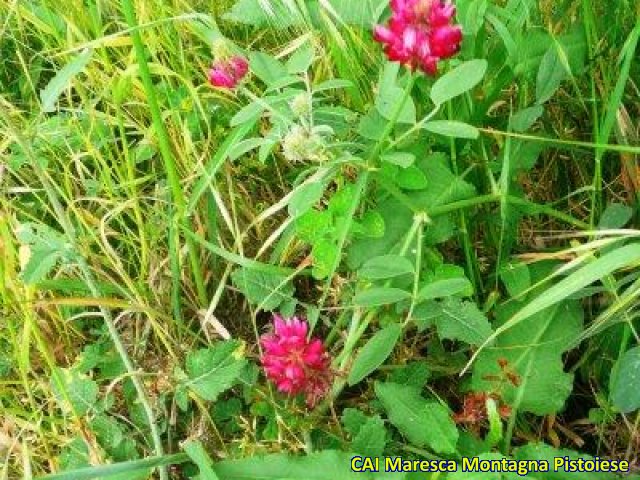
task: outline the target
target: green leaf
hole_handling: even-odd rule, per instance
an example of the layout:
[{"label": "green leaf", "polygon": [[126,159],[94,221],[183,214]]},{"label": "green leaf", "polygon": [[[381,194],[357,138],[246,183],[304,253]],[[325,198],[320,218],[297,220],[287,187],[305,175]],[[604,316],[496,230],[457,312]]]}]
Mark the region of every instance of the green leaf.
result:
[{"label": "green leaf", "polygon": [[302,185],[294,190],[288,206],[289,215],[294,218],[301,216],[310,210],[322,197],[324,193],[325,187],[324,182],[314,182]]},{"label": "green leaf", "polygon": [[[505,377],[498,360],[505,359],[511,372],[519,377],[519,385],[507,381],[501,386],[505,402],[520,410],[540,415],[552,414],[561,410],[573,387],[573,374],[564,372],[563,353],[570,349],[572,343],[582,330],[583,324],[583,310],[577,301],[566,301],[560,304],[530,316],[496,338],[495,344],[482,350],[477,359],[473,369],[472,388],[477,391],[493,391],[496,382],[490,379]],[[520,308],[516,302],[509,302],[496,309],[496,322],[503,325]]]},{"label": "green leaf", "polygon": [[530,443],[515,450],[514,454],[515,460],[526,461],[548,461],[551,467],[550,471],[543,474],[539,474],[539,479],[550,480],[613,480],[620,477],[612,473],[604,472],[568,472],[561,468],[554,472],[553,464],[556,458],[568,457],[572,460],[580,459],[593,460],[593,457],[588,455],[579,453],[568,449],[557,449],[543,443]]},{"label": "green leaf", "polygon": [[87,414],[95,405],[97,401],[98,391],[98,384],[87,376],[78,373],[72,369],[55,367],[52,377],[52,386],[54,393],[64,410],[71,410],[77,415],[81,416]]},{"label": "green leaf", "polygon": [[393,152],[381,156],[381,161],[386,162],[405,168],[409,167],[415,163],[416,158],[414,154],[406,152]]},{"label": "green leaf", "polygon": [[479,130],[473,126],[463,122],[450,120],[436,120],[425,123],[422,128],[432,133],[433,133],[449,137],[469,139],[477,139],[479,136]]},{"label": "green leaf", "polygon": [[437,105],[441,105],[449,100],[458,96],[470,90],[480,83],[486,72],[488,65],[487,61],[483,59],[477,59],[465,62],[441,77],[435,82],[431,90],[431,99]]},{"label": "green leaf", "polygon": [[332,269],[336,259],[339,254],[338,248],[334,241],[324,238],[322,238],[314,242],[311,253],[313,260],[313,268],[312,273],[314,278],[319,280],[325,278],[332,273]]},{"label": "green leaf", "polygon": [[267,455],[263,457],[255,456],[237,460],[229,460],[220,462],[215,466],[215,470],[219,477],[225,480],[376,480],[401,480],[405,478],[405,474],[398,474],[378,472],[354,472],[351,468],[352,454],[331,450],[325,450],[305,456],[299,456],[280,454]]},{"label": "green leaf", "polygon": [[125,437],[125,433],[121,424],[115,419],[104,414],[100,414],[91,420],[91,429],[96,436],[101,446],[110,454],[121,444]]},{"label": "green leaf", "polygon": [[388,379],[391,383],[401,384],[413,387],[419,390],[423,388],[430,376],[430,371],[426,361],[413,361],[403,366],[394,368]]},{"label": "green leaf", "polygon": [[414,268],[411,262],[405,257],[397,255],[382,255],[384,256],[375,257],[369,260],[362,266],[358,272],[359,276],[371,280],[386,279],[413,273]]},{"label": "green leaf", "polygon": [[598,229],[614,229],[623,228],[633,217],[634,210],[626,205],[618,203],[613,203],[608,205],[601,217],[598,225]]},{"label": "green leaf", "polygon": [[296,231],[301,240],[310,244],[312,244],[329,232],[332,227],[332,221],[331,216],[327,211],[309,210],[303,215],[297,218],[295,222]]},{"label": "green leaf", "polygon": [[367,211],[363,216],[361,222],[362,230],[362,234],[368,237],[375,238],[380,238],[384,236],[385,232],[385,223],[383,217],[376,211]]},{"label": "green leaf", "polygon": [[366,422],[359,430],[357,434],[353,439],[351,447],[354,453],[360,454],[364,456],[377,457],[382,455],[385,449],[387,432],[385,428],[384,423],[379,416],[368,418]]},{"label": "green leaf", "polygon": [[[391,120],[398,106],[398,104],[402,102],[405,96],[405,91],[401,88],[394,86],[392,87],[381,91],[376,99],[376,107],[381,116],[387,120]],[[416,110],[412,98],[406,98],[405,103],[397,119],[398,123],[412,124],[416,122]]]},{"label": "green leaf", "polygon": [[357,293],[353,298],[353,303],[358,306],[369,307],[393,304],[411,297],[410,293],[402,289],[390,287],[376,287]]},{"label": "green leaf", "polygon": [[291,299],[294,293],[294,288],[287,276],[258,270],[246,267],[241,267],[232,273],[231,277],[234,284],[246,297],[248,301],[266,311],[272,311],[279,307],[282,303]]},{"label": "green leaf", "polygon": [[27,246],[30,255],[27,262],[23,267],[20,275],[23,282],[29,285],[37,284],[46,280],[48,276],[60,260],[70,259],[71,255],[64,237],[60,232],[43,224],[37,224],[28,222],[19,225],[16,234],[18,240],[23,246]]},{"label": "green leaf", "polygon": [[376,394],[388,414],[389,419],[412,444],[418,447],[427,446],[437,453],[450,454],[455,453],[459,433],[447,409],[437,402],[429,402],[420,395],[418,390],[408,386],[389,383],[376,382],[375,387]]},{"label": "green leaf", "polygon": [[535,105],[535,106],[523,109],[513,114],[509,120],[510,129],[518,133],[522,133],[530,129],[535,122],[544,112],[544,107],[540,105]]},{"label": "green leaf", "polygon": [[420,169],[413,165],[399,171],[395,178],[397,185],[406,190],[424,190],[428,185],[428,181],[426,176]]},{"label": "green leaf", "polygon": [[287,70],[281,62],[280,62],[274,57],[264,52],[249,52],[249,58],[252,72],[256,74],[267,86],[271,86],[274,83],[287,75]]},{"label": "green leaf", "polygon": [[511,298],[517,298],[528,289],[531,287],[531,278],[528,266],[524,263],[508,263],[500,272],[500,277]]},{"label": "green leaf", "polygon": [[463,301],[457,298],[450,297],[440,303],[440,312],[436,319],[436,324],[439,336],[444,339],[460,340],[475,346],[482,344],[493,332],[487,318],[478,308],[475,303],[467,301]]},{"label": "green leaf", "polygon": [[56,104],[60,96],[69,85],[73,78],[83,70],[90,60],[93,52],[93,49],[85,49],[75,57],[59,71],[48,83],[45,88],[40,91],[40,97],[42,104],[42,108],[44,112],[54,112]]},{"label": "green leaf", "polygon": [[402,326],[399,324],[392,324],[379,331],[371,338],[359,352],[349,373],[348,382],[350,386],[357,384],[383,364],[393,350],[402,332]]},{"label": "green leaf", "polygon": [[238,353],[240,343],[236,341],[227,341],[218,343],[211,347],[190,352],[187,356],[186,363],[186,369],[189,379],[186,385],[207,401],[215,401],[220,394],[230,388],[237,380],[246,364],[246,360]]},{"label": "green leaf", "polygon": [[292,74],[303,73],[308,70],[313,62],[315,54],[315,50],[312,43],[308,41],[302,44],[291,56],[286,63],[287,71]]},{"label": "green leaf", "polygon": [[198,467],[200,474],[195,478],[198,480],[220,480],[213,468],[213,462],[200,441],[189,439],[183,445],[183,449],[191,459]]},{"label": "green leaf", "polygon": [[640,409],[640,347],[635,347],[624,354],[614,369],[615,374],[612,376],[611,387],[611,399],[615,407],[622,413],[629,413],[634,411]]},{"label": "green leaf", "polygon": [[358,433],[362,427],[367,421],[369,417],[368,417],[361,411],[355,408],[344,408],[342,416],[342,422],[346,431],[353,437],[357,436]]},{"label": "green leaf", "polygon": [[418,293],[417,300],[418,302],[429,300],[453,296],[461,294],[465,294],[467,297],[472,291],[472,287],[468,279],[464,277],[459,277],[457,278],[451,278],[437,279],[428,283],[421,288]]},{"label": "green leaf", "polygon": [[539,105],[544,103],[552,97],[561,85],[562,81],[566,79],[568,74],[560,58],[558,51],[559,45],[552,44],[547,51],[542,59],[538,72],[536,86],[536,98]]}]

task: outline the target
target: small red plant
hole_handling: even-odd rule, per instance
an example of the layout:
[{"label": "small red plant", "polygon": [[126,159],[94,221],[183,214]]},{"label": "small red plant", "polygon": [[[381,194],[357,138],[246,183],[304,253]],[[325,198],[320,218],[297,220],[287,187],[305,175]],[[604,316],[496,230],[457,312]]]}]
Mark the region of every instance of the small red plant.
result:
[{"label": "small red plant", "polygon": [[261,344],[263,348],[262,362],[267,378],[273,382],[279,391],[291,396],[304,394],[308,408],[312,408],[329,390],[333,376],[330,366],[330,359],[321,340],[317,338],[307,340],[308,328],[307,322],[296,317],[285,319],[275,314],[273,332],[261,336]]},{"label": "small red plant", "polygon": [[462,31],[460,26],[452,23],[456,10],[455,6],[448,0],[391,0],[392,15],[387,26],[379,25],[375,27],[374,34],[375,40],[385,45],[384,49],[389,60],[399,62],[414,70],[418,69],[430,75],[436,75],[439,61],[453,56],[459,51],[462,38]]},{"label": "small red plant", "polygon": [[238,84],[246,75],[248,73],[249,67],[248,61],[242,56],[237,55],[227,59],[220,59],[215,61],[209,71],[209,82],[215,87],[229,89],[234,89]]}]

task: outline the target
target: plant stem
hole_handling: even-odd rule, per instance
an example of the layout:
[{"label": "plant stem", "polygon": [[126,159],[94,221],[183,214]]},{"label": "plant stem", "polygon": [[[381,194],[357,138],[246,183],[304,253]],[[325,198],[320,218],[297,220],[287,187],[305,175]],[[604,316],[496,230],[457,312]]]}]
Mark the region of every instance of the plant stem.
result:
[{"label": "plant stem", "polygon": [[[131,29],[131,35],[144,88],[152,118],[153,127],[158,138],[158,144],[164,165],[176,210],[178,220],[181,224],[185,223],[184,215],[186,204],[179,177],[178,170],[170,144],[169,134],[165,127],[146,58],[146,54],[139,30],[132,0],[122,0],[123,11],[128,24]],[[203,280],[203,275],[197,250],[194,243],[189,237],[185,239],[199,301],[203,305],[207,303],[207,295]]]}]

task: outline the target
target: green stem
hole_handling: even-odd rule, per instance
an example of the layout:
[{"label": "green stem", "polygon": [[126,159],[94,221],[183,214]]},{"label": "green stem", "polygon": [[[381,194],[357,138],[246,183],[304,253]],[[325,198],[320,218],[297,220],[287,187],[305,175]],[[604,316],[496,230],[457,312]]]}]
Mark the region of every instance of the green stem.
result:
[{"label": "green stem", "polygon": [[[146,53],[139,30],[132,0],[122,0],[123,11],[128,24],[132,28],[131,35],[144,88],[152,118],[152,123],[158,139],[160,152],[163,159],[164,165],[176,210],[178,220],[181,224],[185,223],[184,215],[186,204],[179,177],[178,170],[170,144],[169,134],[165,127],[146,57]],[[203,275],[197,250],[192,240],[186,237],[186,243],[199,301],[203,305],[207,303],[207,295],[203,280]]]}]

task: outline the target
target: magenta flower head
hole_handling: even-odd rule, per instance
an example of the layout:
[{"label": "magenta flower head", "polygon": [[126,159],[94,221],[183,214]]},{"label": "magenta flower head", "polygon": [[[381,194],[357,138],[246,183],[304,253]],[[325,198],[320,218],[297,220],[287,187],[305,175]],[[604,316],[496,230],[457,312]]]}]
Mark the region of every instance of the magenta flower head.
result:
[{"label": "magenta flower head", "polygon": [[237,55],[227,59],[220,59],[214,62],[209,72],[209,80],[212,85],[217,88],[234,89],[238,84],[246,75],[249,69],[249,65],[246,59],[241,56]]},{"label": "magenta flower head", "polygon": [[261,338],[261,344],[263,348],[262,364],[267,378],[273,382],[279,391],[290,396],[304,394],[308,408],[313,408],[319,400],[326,395],[331,385],[333,375],[330,365],[330,359],[321,340],[317,338],[307,340],[308,328],[307,322],[296,317],[289,319],[284,319],[278,315],[274,315],[274,329],[272,333],[265,334]]},{"label": "magenta flower head", "polygon": [[398,62],[414,70],[418,69],[433,76],[437,73],[437,65],[440,60],[452,57],[459,51],[462,38],[461,26],[452,24],[456,9],[450,0],[391,0],[392,15],[387,26],[377,25],[374,30],[374,39],[383,44],[385,52],[389,60]]}]

